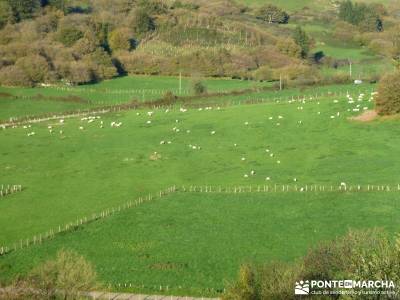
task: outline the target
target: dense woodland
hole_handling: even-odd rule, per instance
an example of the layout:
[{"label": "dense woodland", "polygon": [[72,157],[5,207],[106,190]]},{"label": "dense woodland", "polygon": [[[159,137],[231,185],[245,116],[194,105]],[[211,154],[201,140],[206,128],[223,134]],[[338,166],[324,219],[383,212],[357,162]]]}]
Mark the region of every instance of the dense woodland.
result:
[{"label": "dense woodland", "polygon": [[[105,0],[0,0],[0,84],[6,86],[29,86],[59,83],[74,85],[100,81],[127,74],[176,75],[180,73],[189,76],[195,75],[263,80],[278,80],[283,73],[289,82],[300,84],[311,84],[325,81],[344,82],[350,79],[346,76],[323,76],[316,70],[320,64],[336,67],[347,63],[314,51],[314,40],[301,26],[302,22],[317,22],[335,24],[334,39],[369,47],[373,52],[391,59],[396,63],[400,60],[400,23],[395,9],[375,4],[358,4],[347,0],[323,12],[317,12],[306,8],[294,13],[289,13],[278,7],[272,5],[250,8],[232,0],[200,1],[181,0],[173,1],[141,0],[114,0],[112,6]],[[283,25],[288,23],[299,25],[294,27]]]}]

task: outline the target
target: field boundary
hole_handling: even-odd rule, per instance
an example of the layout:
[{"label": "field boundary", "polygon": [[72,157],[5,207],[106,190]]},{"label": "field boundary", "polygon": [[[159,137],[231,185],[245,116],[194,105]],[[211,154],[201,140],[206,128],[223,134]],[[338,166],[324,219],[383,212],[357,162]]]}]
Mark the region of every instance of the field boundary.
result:
[{"label": "field boundary", "polygon": [[147,202],[164,197],[177,191],[176,186],[172,186],[155,193],[140,197],[135,200],[130,200],[119,206],[103,210],[98,213],[94,213],[89,216],[79,217],[75,221],[50,229],[44,233],[40,233],[29,238],[25,239],[20,239],[19,242],[15,242],[10,246],[0,246],[0,257],[32,246],[41,244],[46,241],[50,240],[63,233],[72,232],[85,225],[108,217],[120,212],[140,205]]},{"label": "field boundary", "polygon": [[6,184],[8,185],[2,184],[0,186],[0,198],[20,192],[23,190],[22,185],[15,185]]},{"label": "field boundary", "polygon": [[348,184],[344,183],[338,184],[317,184],[283,184],[261,185],[237,185],[233,186],[199,185],[183,185],[179,186],[175,185],[160,191],[155,194],[152,194],[132,200],[118,206],[103,210],[101,212],[92,214],[88,217],[79,217],[74,221],[51,229],[43,233],[38,234],[26,239],[20,239],[19,242],[15,242],[10,246],[0,246],[0,257],[8,254],[38,244],[42,244],[45,240],[50,240],[60,234],[68,232],[73,232],[82,226],[113,215],[117,213],[156,199],[158,199],[173,193],[194,193],[235,194],[246,193],[250,194],[257,193],[273,194],[280,193],[361,193],[382,192],[386,193],[391,192],[400,192],[400,184]]},{"label": "field boundary", "polygon": [[191,185],[187,186],[183,185],[177,188],[177,192],[196,193],[221,193],[225,194],[248,193],[268,193],[291,192],[305,193],[310,192],[320,193],[327,192],[354,192],[352,193],[361,192],[400,192],[400,184],[350,184],[342,183],[340,184],[283,184],[261,185],[248,185],[226,186],[218,185],[220,186],[210,185]]}]

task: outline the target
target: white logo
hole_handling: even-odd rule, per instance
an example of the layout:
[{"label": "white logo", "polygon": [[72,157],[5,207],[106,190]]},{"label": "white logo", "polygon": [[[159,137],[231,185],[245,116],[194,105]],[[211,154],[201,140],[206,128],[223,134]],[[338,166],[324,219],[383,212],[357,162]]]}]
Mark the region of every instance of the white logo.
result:
[{"label": "white logo", "polygon": [[307,281],[303,282],[305,281],[296,282],[295,289],[295,295],[308,295],[310,290],[310,287],[308,279]]}]

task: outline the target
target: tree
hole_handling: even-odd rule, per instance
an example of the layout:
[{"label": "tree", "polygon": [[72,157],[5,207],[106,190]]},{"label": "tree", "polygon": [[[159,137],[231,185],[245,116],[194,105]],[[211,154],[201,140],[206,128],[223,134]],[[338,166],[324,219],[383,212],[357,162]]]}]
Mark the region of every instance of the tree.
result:
[{"label": "tree", "polygon": [[45,82],[50,70],[49,64],[46,59],[42,56],[38,55],[30,55],[25,57],[24,57],[17,60],[16,64],[20,69],[24,71],[27,76],[29,77],[32,82],[36,83],[40,83]]},{"label": "tree", "polygon": [[25,19],[32,18],[35,13],[40,7],[40,1],[38,0],[6,0],[10,6],[13,14],[14,19],[18,22]]},{"label": "tree", "polygon": [[288,38],[284,39],[279,39],[277,42],[276,46],[279,50],[282,53],[287,55],[291,57],[300,58],[302,57],[302,48],[291,38]]},{"label": "tree", "polygon": [[109,38],[109,45],[112,51],[123,50],[131,50],[132,47],[134,43],[133,40],[132,35],[129,29],[127,28],[118,28],[116,29],[110,33]]},{"label": "tree", "polygon": [[381,79],[378,90],[378,95],[376,101],[376,109],[379,115],[388,115],[400,113],[400,71],[396,72],[391,74],[388,74]]},{"label": "tree", "polygon": [[72,27],[65,27],[67,28],[62,28],[58,31],[57,36],[57,40],[66,46],[69,47],[73,46],[77,41],[83,37],[83,35],[82,31],[76,28]]},{"label": "tree", "polygon": [[300,46],[301,50],[301,56],[302,58],[306,58],[309,52],[311,43],[310,39],[304,30],[299,26],[297,26],[293,34],[293,39],[298,46]]},{"label": "tree", "polygon": [[101,48],[97,48],[92,54],[86,55],[83,59],[90,68],[95,80],[99,81],[105,79],[110,79],[118,75],[116,66],[114,66],[111,58],[105,50]]},{"label": "tree", "polygon": [[134,31],[138,34],[144,34],[150,31],[154,31],[155,30],[155,26],[153,18],[149,15],[145,9],[139,9],[135,11],[132,27],[133,26]]},{"label": "tree", "polygon": [[0,70],[0,84],[6,86],[19,86],[28,87],[33,86],[33,82],[32,81],[29,77],[22,69],[17,66],[13,65],[14,66],[8,66],[1,69]]},{"label": "tree", "polygon": [[79,61],[75,62],[71,62],[68,66],[68,74],[66,75],[66,79],[67,79],[69,83],[76,85],[81,84],[88,83],[93,81],[93,75],[91,70],[87,63],[83,61]]},{"label": "tree", "polygon": [[378,6],[374,4],[370,5],[367,5],[363,3],[359,4],[360,3],[353,4],[351,0],[347,0],[340,3],[339,9],[339,18],[342,20],[351,24],[359,26],[360,29],[364,31],[383,31],[383,23],[380,15],[385,13],[384,7],[383,9],[382,6]]},{"label": "tree", "polygon": [[278,7],[270,4],[260,8],[257,12],[256,16],[259,20],[260,19],[269,23],[277,23],[284,24],[288,23],[289,19],[289,15],[284,11]]},{"label": "tree", "polygon": [[8,1],[2,0],[0,0],[0,29],[2,29],[7,23],[13,19],[13,14],[12,9]]}]

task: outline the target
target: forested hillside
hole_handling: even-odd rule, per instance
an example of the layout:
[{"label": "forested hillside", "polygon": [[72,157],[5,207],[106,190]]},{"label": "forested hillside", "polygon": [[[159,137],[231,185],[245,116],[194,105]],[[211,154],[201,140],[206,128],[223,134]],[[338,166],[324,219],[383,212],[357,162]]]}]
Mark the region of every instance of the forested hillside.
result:
[{"label": "forested hillside", "polygon": [[[284,77],[285,82],[292,84],[311,84],[325,82],[345,82],[350,80],[347,70],[332,72],[348,65],[348,58],[331,56],[328,48],[334,46],[345,50],[349,47],[368,52],[368,58],[386,57],[388,62],[398,62],[400,51],[400,24],[396,2],[359,4],[351,2],[317,1],[316,6],[308,6],[308,1],[288,1],[280,7],[259,1],[201,0],[197,1],[187,0],[166,1],[148,0],[114,0],[111,7],[109,0],[0,0],[0,84],[6,86],[28,86],[61,83],[74,85],[95,82],[127,74],[174,75],[226,77],[274,81]],[[320,39],[328,30],[330,34],[328,41]],[[368,74],[368,80],[374,80],[377,74]]]}]

